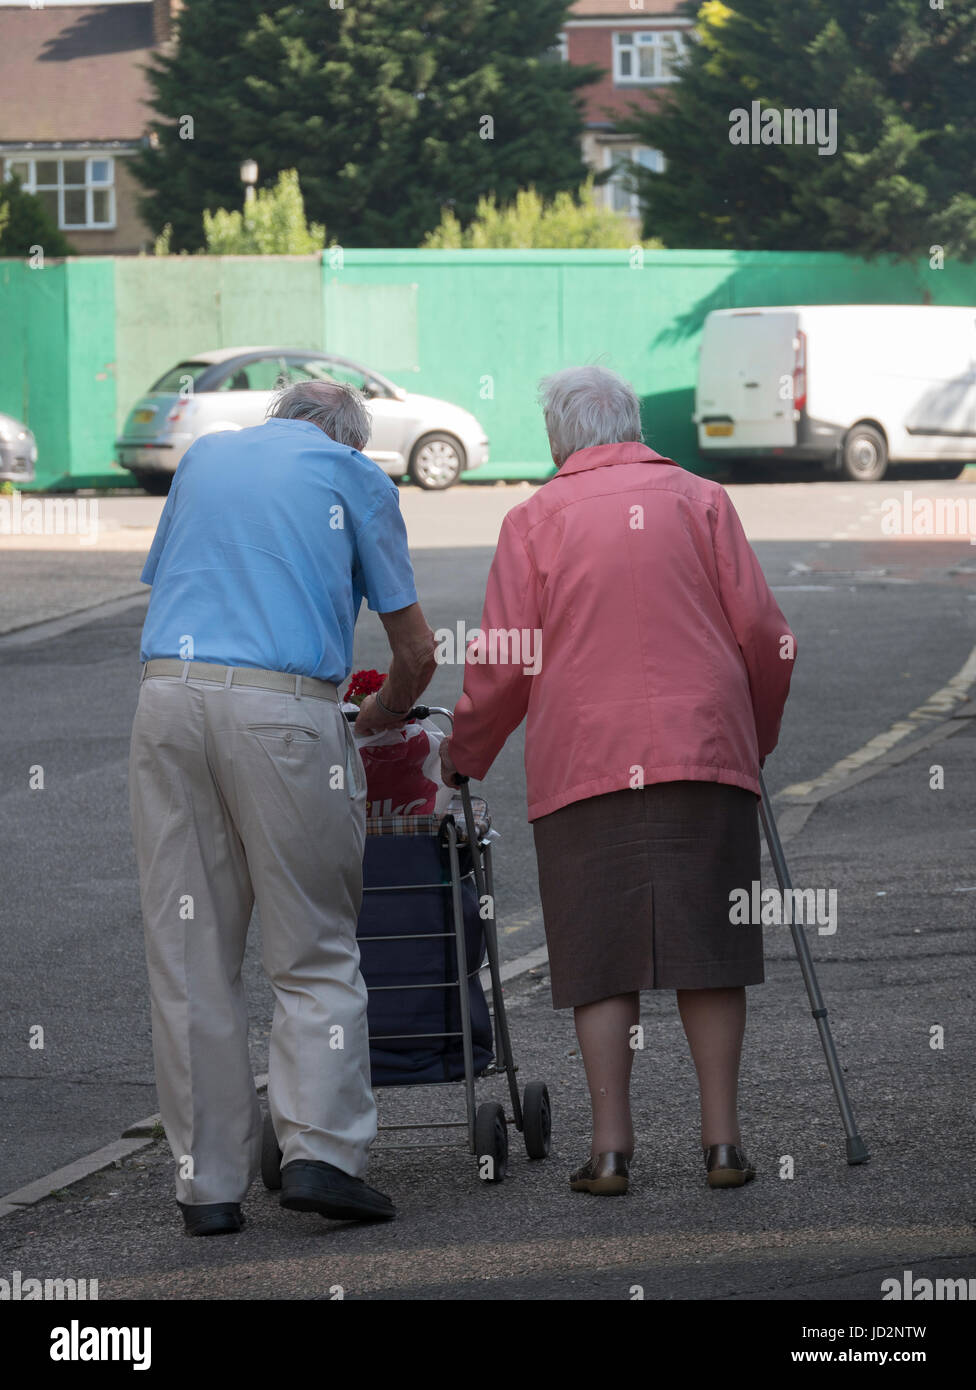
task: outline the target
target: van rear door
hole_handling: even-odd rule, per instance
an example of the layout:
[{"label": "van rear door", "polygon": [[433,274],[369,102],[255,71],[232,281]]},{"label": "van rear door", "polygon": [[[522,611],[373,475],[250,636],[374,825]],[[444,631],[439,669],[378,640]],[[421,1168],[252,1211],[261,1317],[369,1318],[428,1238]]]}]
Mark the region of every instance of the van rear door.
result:
[{"label": "van rear door", "polygon": [[700,359],[696,411],[700,447],[709,452],[725,449],[736,452],[751,448],[792,447],[797,442],[793,413],[792,386],[797,361],[798,315],[795,310],[755,310],[710,313],[704,327]]}]

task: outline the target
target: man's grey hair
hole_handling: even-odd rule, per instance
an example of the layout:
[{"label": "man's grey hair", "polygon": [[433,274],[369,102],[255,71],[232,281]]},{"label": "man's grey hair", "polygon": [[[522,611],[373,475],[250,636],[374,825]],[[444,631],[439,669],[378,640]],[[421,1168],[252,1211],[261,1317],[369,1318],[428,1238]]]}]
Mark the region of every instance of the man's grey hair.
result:
[{"label": "man's grey hair", "polygon": [[539,397],[555,461],[560,465],[572,454],[581,449],[595,446],[642,439],[639,401],[631,385],[610,369],[595,364],[562,370],[542,379],[539,384]]},{"label": "man's grey hair", "polygon": [[325,434],[337,442],[361,451],[366,447],[371,431],[371,423],[364,395],[349,384],[337,382],[304,381],[283,389],[274,400],[268,412],[268,418],[307,420],[321,428]]}]

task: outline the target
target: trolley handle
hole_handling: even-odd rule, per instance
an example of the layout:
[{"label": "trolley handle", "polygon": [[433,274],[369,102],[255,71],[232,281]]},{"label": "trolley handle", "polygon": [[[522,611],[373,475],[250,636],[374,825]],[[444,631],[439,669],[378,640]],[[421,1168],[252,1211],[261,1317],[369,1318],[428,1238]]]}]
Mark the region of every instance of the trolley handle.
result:
[{"label": "trolley handle", "polygon": [[[427,718],[434,714],[442,715],[448,720],[453,730],[454,715],[452,710],[442,707],[436,707],[424,705],[418,705],[411,710],[410,717],[421,719]],[[468,776],[456,773],[458,785],[466,785],[470,780]]]},{"label": "trolley handle", "polygon": [[[453,727],[453,711],[447,708],[417,704],[406,715],[402,716],[404,722],[411,719],[424,719],[433,714],[438,714],[447,718]],[[350,723],[354,723],[358,717],[358,710],[343,711],[345,717]]]}]

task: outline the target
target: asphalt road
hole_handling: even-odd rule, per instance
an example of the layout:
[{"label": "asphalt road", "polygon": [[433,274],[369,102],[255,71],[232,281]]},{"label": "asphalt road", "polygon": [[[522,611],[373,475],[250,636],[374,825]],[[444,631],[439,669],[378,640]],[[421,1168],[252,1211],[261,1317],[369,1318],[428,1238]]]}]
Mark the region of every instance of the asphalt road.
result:
[{"label": "asphalt road", "polygon": [[[474,1158],[460,1150],[394,1148],[382,1134],[371,1155],[370,1180],[397,1201],[398,1220],[382,1228],[338,1224],[279,1209],[276,1197],[256,1182],[245,1203],[248,1225],[241,1234],[214,1241],[186,1240],[172,1198],[172,1159],[163,1143],[0,1222],[0,1271],[21,1270],[25,1278],[98,1278],[100,1299],[309,1300],[632,1300],[829,1301],[793,1314],[793,1324],[911,1323],[934,1307],[879,1302],[884,1279],[976,1279],[976,1189],[972,1172],[973,1070],[972,886],[976,719],[938,747],[947,789],[929,790],[927,751],[822,804],[789,852],[797,882],[835,885],[839,899],[838,931],[831,937],[813,935],[813,948],[855,1111],[872,1156],[866,1167],[845,1164],[842,1132],[787,934],[768,929],[766,983],[750,992],[750,1019],[742,1071],[741,1114],[758,1181],[737,1192],[710,1192],[701,1173],[694,1077],[670,993],[643,996],[644,1048],[636,1054],[633,1090],[638,1149],[629,1197],[609,1202],[569,1192],[565,1175],[587,1153],[589,1108],[570,1014],[551,1012],[546,971],[519,977],[506,993],[521,1082],[542,1078],[550,1088],[555,1122],[549,1161],[528,1162],[519,1136],[511,1129],[510,1170],[503,1185],[479,1183]],[[457,1088],[379,1092],[381,1123],[460,1117]],[[706,1357],[712,1346],[698,1311],[665,1325],[683,1356]],[[738,1360],[761,1354],[771,1322],[759,1313],[733,1330]],[[277,1325],[242,1312],[232,1322],[235,1343]],[[185,1322],[153,1342],[173,1357],[185,1350]],[[499,1079],[479,1085],[479,1099],[505,1096]],[[934,1310],[972,1320],[966,1304]],[[843,1305],[863,1300],[878,1305],[855,1315]],[[933,1332],[926,1344],[937,1367],[940,1338]],[[944,1029],[943,1047],[932,1048],[932,1027]],[[316,1348],[299,1330],[296,1347]]]},{"label": "asphalt road", "polygon": [[[136,879],[127,818],[126,759],[135,696],[141,607],[94,622],[50,641],[0,651],[3,724],[0,730],[0,803],[3,824],[0,987],[6,1005],[0,1038],[0,1192],[8,1191],[116,1138],[131,1121],[155,1110],[148,1008]],[[756,550],[799,641],[799,658],[779,749],[766,765],[772,792],[815,776],[917,707],[958,672],[976,643],[975,551],[963,541],[881,541],[844,519],[850,488],[816,493],[822,516],[803,539],[756,541]],[[526,823],[521,731],[510,740],[482,787],[501,835],[494,848],[502,960],[518,958],[543,942],[531,832]],[[431,626],[477,625],[492,547],[442,544],[413,552],[419,590]],[[861,870],[890,838],[911,853],[911,801],[872,804],[867,820],[851,822],[845,834],[859,839]],[[255,1072],[264,1071],[271,996],[260,969],[256,923],[246,964]],[[356,664],[384,668],[387,651],[379,620],[365,612],[357,630]],[[453,705],[461,686],[461,668],[440,668],[427,695],[431,703]],[[572,1047],[571,1025],[546,1010],[539,1014],[542,1041],[555,1034]],[[789,488],[770,488],[771,506],[789,506]],[[31,768],[43,767],[44,789],[29,788]],[[882,1023],[869,990],[864,999],[875,1029]],[[29,1046],[35,1024],[44,1028],[44,1049]],[[777,534],[776,516],[767,508],[762,533]],[[917,964],[904,967],[907,989]]]}]

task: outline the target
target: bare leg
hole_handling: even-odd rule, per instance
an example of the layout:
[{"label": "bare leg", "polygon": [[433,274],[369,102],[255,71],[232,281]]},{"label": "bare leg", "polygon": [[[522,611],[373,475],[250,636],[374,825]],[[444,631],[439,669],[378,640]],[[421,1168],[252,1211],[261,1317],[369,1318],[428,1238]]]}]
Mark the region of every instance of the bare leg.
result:
[{"label": "bare leg", "polygon": [[574,1018],[590,1094],[593,1120],[592,1157],[604,1152],[616,1152],[629,1157],[633,1155],[634,1141],[629,1092],[633,1055],[631,1030],[639,1021],[639,993],[615,996],[574,1008]]},{"label": "bare leg", "polygon": [[740,1144],[741,1140],[737,1111],[738,1073],[746,1019],[746,993],[744,988],[677,990],[678,1008],[699,1080],[701,1111],[701,1142],[705,1147],[720,1143]]}]

